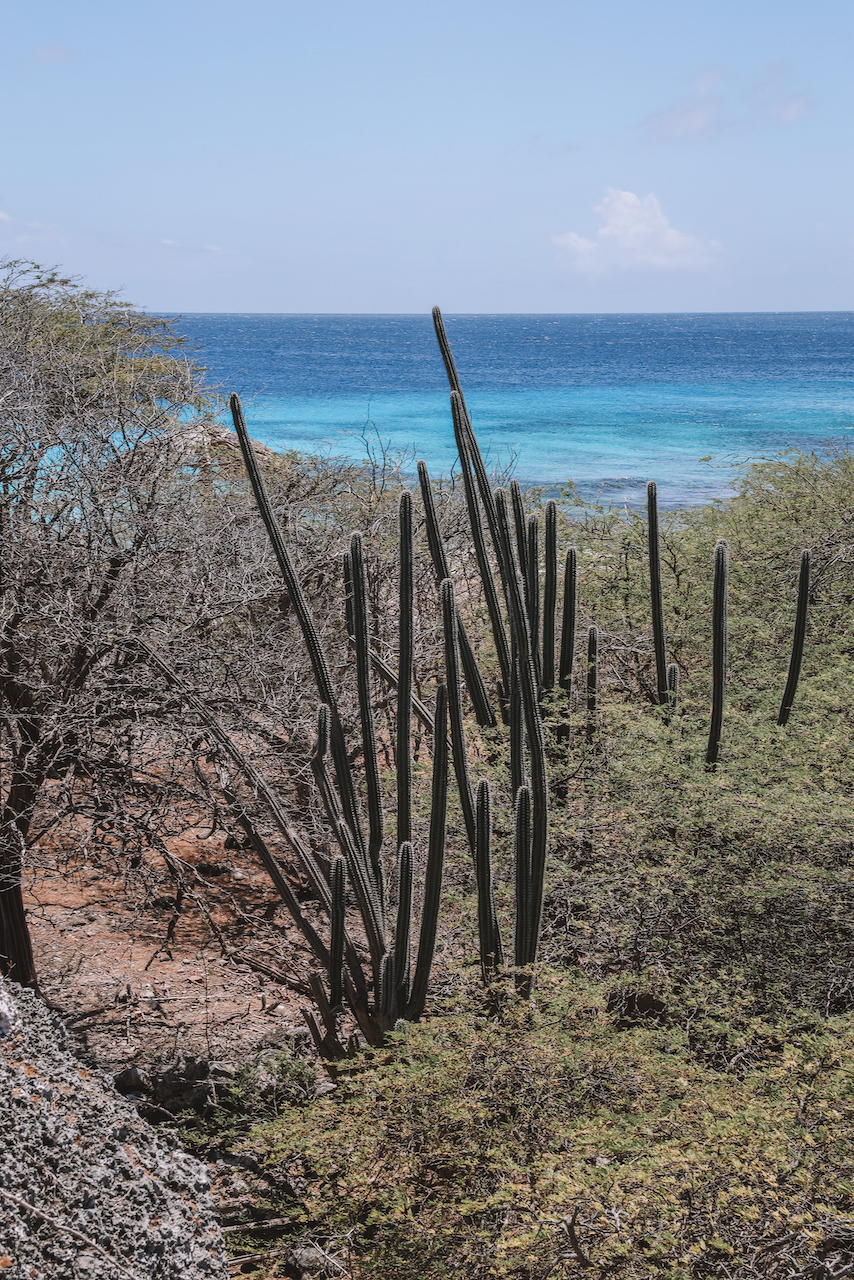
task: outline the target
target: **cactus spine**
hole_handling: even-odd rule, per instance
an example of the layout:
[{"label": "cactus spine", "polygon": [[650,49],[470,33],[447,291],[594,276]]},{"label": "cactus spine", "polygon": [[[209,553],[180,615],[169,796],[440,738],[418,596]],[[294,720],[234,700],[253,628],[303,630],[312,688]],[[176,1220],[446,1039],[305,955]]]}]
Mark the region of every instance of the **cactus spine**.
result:
[{"label": "cactus spine", "polygon": [[346,886],[346,866],[344,857],[339,854],[333,858],[330,876],[331,900],[331,932],[328,973],[330,986],[330,994],[329,1003],[332,1011],[337,1012],[343,1004],[343,969],[345,926]]},{"label": "cactus spine", "polygon": [[446,687],[441,684],[437,690],[434,721],[432,786],[427,863],[417,958],[406,1015],[409,1020],[418,1020],[423,1012],[435,947],[443,871],[448,783],[448,700]]},{"label": "cactus spine", "polygon": [[411,783],[412,779],[411,744],[414,603],[413,537],[412,530],[412,497],[408,490],[401,494],[399,507],[400,561],[399,594],[399,660],[397,694],[396,753],[397,809],[397,848],[411,840]]},{"label": "cactus spine", "polygon": [[663,706],[667,704],[667,669],[660,554],[658,507],[657,498],[657,484],[651,480],[647,485],[648,503],[648,521],[647,525],[651,604],[656,671],[658,704]]},{"label": "cactus spine", "polygon": [[482,975],[485,985],[490,982],[503,962],[503,951],[494,900],[491,842],[492,830],[490,789],[487,779],[480,779],[476,789],[476,822],[477,828],[476,873],[478,904],[478,927]]},{"label": "cactus spine", "polygon": [[720,540],[715,547],[714,561],[713,617],[712,621],[713,643],[713,660],[712,704],[709,736],[706,754],[706,767],[714,769],[719,757],[722,729],[727,660],[727,605],[728,583],[728,547],[725,540]]},{"label": "cactus spine", "polygon": [[810,571],[810,552],[804,549],[801,554],[796,615],[792,649],[787,681],[777,720],[778,727],[786,725],[794,702],[801,668],[806,630],[809,595]]},{"label": "cactus spine", "polygon": [[[477,663],[461,618],[458,613],[457,631],[460,656],[467,685],[478,722],[483,727],[495,727],[496,722]],[[449,567],[436,512],[428,470],[422,461],[418,461],[418,474],[425,514],[428,543],[437,583],[441,583],[450,577]]]},{"label": "cactus spine", "polygon": [[555,629],[557,586],[557,509],[554,500],[549,499],[545,509],[545,527],[544,550],[545,562],[543,606],[542,657],[542,684],[544,689],[549,690],[553,688],[555,683]]},{"label": "cactus spine", "polygon": [[569,548],[566,553],[564,579],[564,590],[559,671],[559,682],[562,689],[569,690],[571,686],[575,639],[577,578],[577,552],[575,548]]}]

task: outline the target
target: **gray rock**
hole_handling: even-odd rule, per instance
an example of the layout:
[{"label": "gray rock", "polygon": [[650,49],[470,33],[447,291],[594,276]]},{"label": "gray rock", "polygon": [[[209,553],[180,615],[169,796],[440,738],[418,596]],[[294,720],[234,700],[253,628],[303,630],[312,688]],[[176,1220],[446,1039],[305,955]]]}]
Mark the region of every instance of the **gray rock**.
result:
[{"label": "gray rock", "polygon": [[207,1168],[182,1150],[174,1133],[152,1129],[116,1091],[110,1078],[85,1066],[69,1052],[63,1023],[30,992],[0,978],[0,1220],[0,1252],[14,1261],[13,1275],[37,1276],[42,1280],[224,1280],[228,1273],[222,1237],[214,1218]]}]

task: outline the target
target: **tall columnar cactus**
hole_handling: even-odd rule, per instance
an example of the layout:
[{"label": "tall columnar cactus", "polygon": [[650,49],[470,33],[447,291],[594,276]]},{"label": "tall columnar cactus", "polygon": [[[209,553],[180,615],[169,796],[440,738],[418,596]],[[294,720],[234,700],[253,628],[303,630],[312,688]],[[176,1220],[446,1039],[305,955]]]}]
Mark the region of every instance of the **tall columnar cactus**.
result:
[{"label": "tall columnar cactus", "polygon": [[528,606],[531,631],[533,657],[538,679],[538,683],[542,684],[541,652],[539,642],[540,616],[539,542],[539,518],[533,514],[528,517],[527,528],[527,562]]},{"label": "tall columnar cactus", "polygon": [[329,1004],[333,1012],[339,1011],[343,1003],[343,973],[346,901],[346,864],[343,855],[336,855],[332,861],[330,876],[331,904],[331,934],[328,973],[330,988]]},{"label": "tall columnar cactus", "polygon": [[428,853],[417,958],[409,1000],[405,1015],[409,1020],[418,1020],[423,1013],[434,954],[443,874],[448,783],[448,702],[446,686],[440,685],[437,690],[435,707],[433,745],[433,762]]},{"label": "tall columnar cactus", "polygon": [[712,631],[713,635],[712,674],[712,704],[709,736],[706,754],[706,767],[714,769],[719,758],[722,730],[727,661],[727,606],[728,584],[728,547],[725,540],[720,540],[715,547]]},{"label": "tall columnar cactus", "polygon": [[514,964],[518,970],[528,965],[532,949],[529,933],[532,915],[530,902],[531,886],[531,794],[529,786],[521,786],[516,795],[514,817],[514,869],[516,910],[515,915]]},{"label": "tall columnar cactus", "polygon": [[360,822],[355,790],[347,750],[327,661],[298,575],[292,562],[255,457],[238,395],[231,395],[230,406],[234,425],[258,509],[266,529],[297,617],[312,668],[320,702],[330,707],[330,745],[336,778],[346,820],[351,829],[359,853],[365,853],[365,844]]},{"label": "tall columnar cactus", "polygon": [[[485,727],[495,727],[496,721],[476,659],[461,618],[458,613],[457,630],[460,655],[467,686],[478,723]],[[427,539],[436,578],[438,584],[450,578],[449,566],[435,508],[429,473],[423,461],[418,461],[419,481],[425,512]]]},{"label": "tall columnar cactus", "polygon": [[647,486],[648,502],[648,522],[647,526],[651,605],[656,671],[658,704],[664,706],[667,702],[667,674],[666,649],[661,572],[657,486],[654,481],[650,481]]},{"label": "tall columnar cactus", "polygon": [[527,516],[525,510],[521,486],[515,478],[510,481],[509,488],[515,529],[516,545],[516,555],[523,585],[523,597],[530,621],[530,605],[528,576],[529,566]]},{"label": "tall columnar cactus", "polygon": [[[518,647],[519,673],[531,779],[532,816],[531,867],[531,888],[529,902],[529,953],[525,964],[533,964],[538,946],[548,838],[548,782],[546,768],[545,743],[532,650],[530,626],[523,596],[521,575],[516,571],[507,574],[508,593],[511,601],[512,621]],[[497,518],[505,566],[513,566],[506,493],[499,488],[495,495]]]},{"label": "tall columnar cactus", "polygon": [[525,780],[524,739],[524,725],[518,649],[514,640],[509,703],[509,725],[510,739],[509,744],[511,787],[511,793],[514,799]]},{"label": "tall columnar cactus", "polygon": [[667,671],[667,723],[669,724],[676,713],[678,709],[679,681],[679,668],[676,663],[668,664]]},{"label": "tall columnar cactus", "polygon": [[553,688],[555,683],[555,632],[558,560],[557,551],[557,509],[555,501],[551,499],[546,504],[545,513],[543,619],[542,634],[542,684],[544,689],[549,690]]},{"label": "tall columnar cactus", "polygon": [[510,662],[508,641],[498,597],[485,543],[472,467],[470,437],[471,433],[462,396],[456,391],[452,391],[450,396],[456,442],[460,458],[470,525],[480,577],[482,584],[504,689],[508,689],[510,680]]},{"label": "tall columnar cactus", "polygon": [[804,549],[801,554],[796,615],[791,657],[786,685],[778,716],[777,725],[782,726],[787,724],[795,697],[801,668],[806,631],[809,596],[810,576],[810,552]]},{"label": "tall columnar cactus", "polygon": [[353,533],[350,543],[350,553],[353,593],[353,614],[357,680],[369,824],[368,854],[380,905],[383,910],[385,894],[381,858],[384,828],[370,673],[370,640],[366,580],[362,534]]},{"label": "tall columnar cactus", "polygon": [[397,885],[398,889],[398,901],[395,934],[394,959],[394,969],[397,986],[396,1003],[399,1010],[404,1010],[408,1000],[408,994],[410,963],[410,944],[413,877],[413,852],[411,843],[406,841],[401,844],[399,852]]},{"label": "tall columnar cactus", "polygon": [[587,708],[586,739],[588,743],[592,743],[595,737],[598,718],[598,658],[599,636],[598,628],[594,625],[588,628],[587,659]]},{"label": "tall columnar cactus", "polygon": [[577,583],[577,552],[575,548],[569,548],[566,553],[564,579],[564,589],[559,670],[559,685],[568,691],[571,687],[575,640]]},{"label": "tall columnar cactus", "polygon": [[412,782],[411,741],[414,610],[414,584],[412,506],[412,497],[408,490],[401,494],[399,505],[400,558],[398,619],[399,633],[399,659],[397,689],[396,748],[397,818],[397,848],[411,840]]},{"label": "tall columnar cactus", "polygon": [[478,922],[480,955],[483,980],[488,984],[503,964],[503,951],[494,898],[492,858],[491,849],[492,828],[490,788],[487,779],[480,779],[476,789],[476,874],[478,905]]},{"label": "tall columnar cactus", "polygon": [[469,780],[464,728],[458,653],[458,615],[455,600],[453,581],[446,579],[441,583],[440,592],[443,621],[445,668],[448,694],[453,760],[459,795],[471,854],[476,860],[476,825],[474,804]]}]

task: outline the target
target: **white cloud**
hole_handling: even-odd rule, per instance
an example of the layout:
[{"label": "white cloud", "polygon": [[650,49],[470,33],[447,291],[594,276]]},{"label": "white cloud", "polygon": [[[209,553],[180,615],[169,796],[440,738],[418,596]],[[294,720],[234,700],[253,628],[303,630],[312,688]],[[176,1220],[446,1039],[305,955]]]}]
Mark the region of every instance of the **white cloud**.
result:
[{"label": "white cloud", "polygon": [[3,211],[0,211],[0,221],[7,221],[11,222],[12,218],[7,214]]},{"label": "white cloud", "polygon": [[713,265],[720,257],[723,248],[715,241],[705,241],[671,226],[654,193],[641,197],[632,192],[612,188],[608,189],[600,205],[594,207],[601,223],[594,240],[588,239],[572,231],[554,237],[555,242],[563,252],[565,263],[573,270],[583,274],[602,274],[607,272],[643,269],[661,270],[700,269]]},{"label": "white cloud", "polygon": [[691,140],[713,136],[720,132],[724,102],[720,97],[688,97],[680,100],[671,107],[648,118],[646,125],[648,134],[656,139],[668,139]]}]

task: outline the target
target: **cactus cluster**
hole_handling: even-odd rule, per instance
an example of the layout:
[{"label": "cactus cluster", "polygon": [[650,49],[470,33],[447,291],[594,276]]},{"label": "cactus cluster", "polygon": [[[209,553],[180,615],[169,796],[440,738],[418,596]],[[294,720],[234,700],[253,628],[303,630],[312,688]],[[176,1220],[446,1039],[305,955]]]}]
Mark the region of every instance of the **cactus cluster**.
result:
[{"label": "cactus cluster", "polygon": [[[481,727],[498,727],[489,692],[462,619],[427,466],[417,463],[426,542],[438,591],[444,646],[444,674],[432,714],[414,695],[414,503],[409,491],[402,492],[399,508],[398,668],[396,674],[372,649],[363,539],[355,532],[343,557],[344,619],[354,656],[361,742],[355,754],[348,749],[323,647],[256,461],[238,398],[232,395],[231,409],[252,489],[301,628],[320,701],[312,769],[337,849],[326,874],[305,846],[289,838],[306,870],[317,901],[330,917],[328,947],[301,914],[296,900],[286,902],[328,975],[328,993],[316,974],[311,985],[320,1018],[306,1014],[317,1047],[328,1058],[343,1057],[353,1049],[339,1038],[339,1014],[348,1005],[368,1043],[378,1044],[399,1018],[417,1019],[424,1011],[436,942],[443,872],[450,764],[454,773],[477,892],[480,963],[484,983],[491,984],[506,963],[494,893],[492,791],[486,779],[470,784],[463,689]],[[450,406],[462,474],[469,527],[495,650],[498,704],[507,734],[513,821],[514,930],[513,961],[517,991],[530,993],[540,931],[549,830],[549,782],[543,717],[543,695],[558,689],[564,699],[574,683],[578,558],[574,546],[565,549],[559,649],[556,645],[560,561],[557,505],[545,503],[542,566],[538,516],[527,512],[519,482],[493,490],[475,437],[439,308],[432,316],[450,385]],[[393,930],[384,866],[386,844],[371,670],[396,690],[396,907]],[[654,481],[647,488],[647,540],[656,701],[669,725],[678,711],[679,667],[667,661],[657,490]],[[412,715],[432,731],[432,790],[420,925],[414,970],[411,957],[415,868],[412,815]],[[706,766],[713,770],[720,755],[726,673],[728,551],[720,541],[714,554],[713,689]],[[809,552],[803,552],[792,657],[778,722],[785,726],[793,703],[803,654],[809,591]],[[600,633],[594,624],[587,630],[585,741],[598,751]],[[355,902],[370,957],[369,976],[347,931],[348,896]],[[241,818],[272,876],[293,899],[282,873],[244,814]],[[358,758],[368,826],[365,833],[351,758]],[[262,794],[274,805],[279,803],[265,782]]]}]

